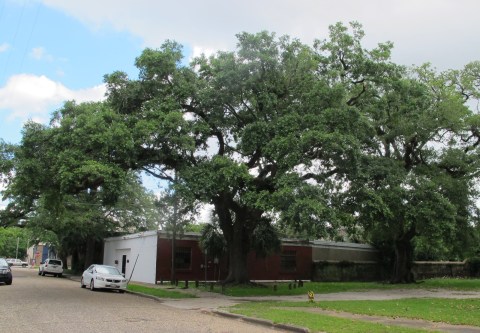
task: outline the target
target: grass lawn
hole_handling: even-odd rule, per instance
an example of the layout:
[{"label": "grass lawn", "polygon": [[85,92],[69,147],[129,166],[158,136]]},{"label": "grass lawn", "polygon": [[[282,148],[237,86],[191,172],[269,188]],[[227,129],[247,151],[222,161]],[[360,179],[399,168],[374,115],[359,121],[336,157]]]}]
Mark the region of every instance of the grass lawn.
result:
[{"label": "grass lawn", "polygon": [[327,315],[310,313],[300,310],[280,309],[268,302],[268,305],[263,302],[252,302],[239,305],[229,309],[230,312],[252,317],[267,319],[277,323],[289,324],[307,328],[314,332],[343,333],[363,333],[367,332],[371,333],[390,332],[394,333],[427,332],[424,330],[374,323],[350,319],[333,317]]},{"label": "grass lawn", "polygon": [[[404,288],[407,289],[440,289],[480,291],[480,279],[429,279],[413,284],[396,284],[372,282],[304,282],[304,286],[294,288],[292,283],[292,289],[288,288],[290,283],[276,283],[277,288],[274,292],[274,283],[264,284],[257,286],[228,286],[224,289],[226,295],[238,297],[251,296],[269,296],[292,295],[299,295],[306,294],[310,290],[317,294],[351,291],[365,291],[375,289],[383,289],[383,290]],[[213,292],[222,293],[221,286],[215,285]],[[211,288],[199,287],[209,291]]]},{"label": "grass lawn", "polygon": [[162,288],[157,288],[149,287],[133,284],[129,284],[127,288],[128,290],[141,293],[158,297],[163,298],[171,298],[175,299],[186,298],[195,298],[196,296],[192,294],[177,291],[164,289]]},{"label": "grass lawn", "polygon": [[451,278],[438,278],[434,279],[430,279],[422,281],[413,285],[413,287],[417,288],[432,289],[448,289],[453,290],[476,291],[480,291],[480,279],[473,279]]},{"label": "grass lawn", "polygon": [[[334,317],[326,314],[312,312],[315,308],[353,313],[357,314],[418,319],[448,323],[456,325],[462,324],[480,327],[480,299],[423,299],[410,299],[375,301],[319,301],[311,303],[306,301],[298,302],[255,302],[243,303],[227,309],[228,311],[252,317],[264,318],[277,323],[291,324],[308,328],[313,332],[319,331],[333,333],[354,332],[426,332],[424,330],[367,322],[356,319]],[[374,289],[396,289],[400,288],[433,289],[444,289],[466,291],[480,291],[480,279],[433,279],[410,285],[398,285],[374,283],[343,282],[339,283],[313,282],[305,282],[303,287],[289,289],[289,283],[277,283],[277,291],[273,291],[273,284],[258,286],[234,286],[225,288],[225,294],[232,296],[265,296],[306,294],[308,290],[312,290],[317,294],[347,291],[364,291]],[[174,289],[159,288],[130,284],[127,289],[134,291],[166,298],[182,298],[195,296],[187,293],[185,289],[181,292]],[[198,287],[199,290],[210,291],[210,285]],[[214,292],[221,292],[221,286],[215,285]],[[182,283],[176,288],[183,288]],[[194,282],[188,284],[194,287]]]},{"label": "grass lawn", "polygon": [[[306,327],[313,331],[321,331],[333,333],[342,332],[426,332],[422,330],[379,324],[353,319],[333,317],[326,314],[308,311],[304,308],[315,308],[366,315],[407,318],[441,322],[457,325],[468,325],[480,327],[480,299],[422,299],[410,299],[375,301],[323,301],[311,303],[306,301],[298,302],[257,302],[243,303],[228,309],[228,311],[248,316],[267,319],[277,323],[283,323]],[[402,288],[425,289],[444,289],[466,291],[480,291],[480,279],[432,279],[409,285],[396,285],[376,283],[305,283],[303,288],[289,289],[287,285],[277,284],[278,291],[274,292],[272,287],[236,287],[228,288],[226,293],[234,296],[285,295],[306,294],[307,290],[312,290],[319,294],[346,291],[363,291],[373,289],[394,289]]]},{"label": "grass lawn", "polygon": [[269,302],[245,303],[248,307],[289,308],[318,308],[360,314],[393,317],[399,317],[413,319],[418,319],[448,323],[456,325],[468,325],[480,327],[480,299],[429,299],[421,298],[419,299],[409,299],[389,300],[375,301],[371,300],[367,301],[323,301],[311,303],[305,302]]}]

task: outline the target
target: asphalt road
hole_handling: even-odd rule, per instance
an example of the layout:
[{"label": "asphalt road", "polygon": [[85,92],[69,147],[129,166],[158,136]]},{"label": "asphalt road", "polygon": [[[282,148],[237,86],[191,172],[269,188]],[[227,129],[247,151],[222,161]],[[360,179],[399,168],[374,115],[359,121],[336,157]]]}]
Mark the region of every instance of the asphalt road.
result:
[{"label": "asphalt road", "polygon": [[236,319],[232,319],[203,313],[197,310],[188,310],[169,307],[153,300],[126,293],[122,294],[109,291],[92,291],[80,288],[79,283],[63,278],[37,275],[37,271],[29,268],[13,267],[13,284],[9,286],[0,284],[0,331],[5,333],[12,332],[86,332],[93,333],[100,332],[104,333],[113,332],[180,332],[185,333],[192,332],[246,332],[250,333],[261,332],[280,332],[263,326],[259,326]]}]

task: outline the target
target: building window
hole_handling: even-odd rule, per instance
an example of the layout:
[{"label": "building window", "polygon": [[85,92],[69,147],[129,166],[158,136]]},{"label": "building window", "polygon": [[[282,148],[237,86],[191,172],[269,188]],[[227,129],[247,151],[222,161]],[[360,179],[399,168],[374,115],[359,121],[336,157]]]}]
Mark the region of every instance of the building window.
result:
[{"label": "building window", "polygon": [[189,247],[177,247],[175,253],[175,267],[178,269],[190,269],[191,267],[191,248]]},{"label": "building window", "polygon": [[281,270],[284,271],[291,272],[296,271],[296,251],[283,251],[280,258],[281,262]]}]

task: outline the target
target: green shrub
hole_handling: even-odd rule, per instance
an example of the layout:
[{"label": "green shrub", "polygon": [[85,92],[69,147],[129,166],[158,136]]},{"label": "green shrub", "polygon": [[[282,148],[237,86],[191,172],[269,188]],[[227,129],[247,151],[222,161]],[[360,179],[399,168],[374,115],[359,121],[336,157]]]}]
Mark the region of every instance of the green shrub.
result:
[{"label": "green shrub", "polygon": [[479,277],[480,275],[480,257],[471,257],[466,260],[466,264],[468,272],[471,277]]},{"label": "green shrub", "polygon": [[343,261],[338,262],[338,267],[342,268],[346,268],[353,267],[354,265],[354,263],[350,261],[345,260],[341,260]]}]

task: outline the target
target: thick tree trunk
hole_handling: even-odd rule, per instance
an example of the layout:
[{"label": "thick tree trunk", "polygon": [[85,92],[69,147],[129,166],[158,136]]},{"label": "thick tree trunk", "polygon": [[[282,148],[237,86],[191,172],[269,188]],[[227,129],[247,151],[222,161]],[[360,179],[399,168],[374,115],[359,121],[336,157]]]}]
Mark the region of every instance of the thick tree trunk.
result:
[{"label": "thick tree trunk", "polygon": [[391,281],[393,283],[415,283],[414,277],[412,272],[413,254],[413,250],[412,241],[413,237],[412,233],[408,232],[408,233],[399,239],[395,241],[395,261],[393,273]]},{"label": "thick tree trunk", "polygon": [[67,259],[68,261],[68,257],[67,254],[66,254],[62,251],[59,256],[62,261],[63,265],[63,269],[69,269]]},{"label": "thick tree trunk", "polygon": [[89,237],[86,242],[85,262],[85,268],[89,267],[91,264],[95,263],[95,247],[96,243],[94,238],[93,237]]},{"label": "thick tree trunk", "polygon": [[250,239],[252,236],[245,225],[245,219],[239,216],[236,218],[240,218],[228,228],[225,228],[224,233],[226,237],[229,260],[229,271],[224,283],[241,284],[246,284],[250,282],[249,277],[247,263],[247,258],[250,247]]},{"label": "thick tree trunk", "polygon": [[72,252],[71,254],[72,256],[71,268],[73,272],[78,273],[83,272],[84,268],[84,266],[80,259],[78,248],[75,248]]},{"label": "thick tree trunk", "polygon": [[[223,194],[215,203],[216,212],[219,218],[219,222],[225,238],[227,245],[229,263],[228,268],[228,274],[226,279],[222,282],[232,284],[246,284],[250,282],[247,264],[247,257],[250,250],[251,239],[253,232],[252,221],[257,221],[260,217],[262,213],[249,211],[248,208],[242,207],[238,205],[227,194]],[[235,219],[232,215],[232,210],[234,213]]]},{"label": "thick tree trunk", "polygon": [[247,264],[247,255],[248,251],[245,247],[246,243],[245,245],[242,241],[244,236],[240,233],[241,234],[234,233],[233,238],[233,243],[228,245],[229,257],[229,272],[227,277],[224,282],[227,283],[242,284],[249,283],[249,278]]}]

